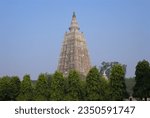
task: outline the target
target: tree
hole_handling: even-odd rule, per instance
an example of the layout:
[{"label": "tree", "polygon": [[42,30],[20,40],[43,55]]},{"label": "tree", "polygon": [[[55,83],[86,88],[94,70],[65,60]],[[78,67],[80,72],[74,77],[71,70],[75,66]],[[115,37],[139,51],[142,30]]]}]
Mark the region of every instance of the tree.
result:
[{"label": "tree", "polygon": [[101,64],[100,69],[99,67],[101,75],[104,75],[108,78],[110,78],[111,70],[113,66],[118,64],[122,65],[123,68],[126,74],[126,69],[127,65],[123,64],[121,64],[118,62],[107,62],[103,61]]},{"label": "tree", "polygon": [[142,98],[145,98],[146,101],[148,96],[149,98],[150,94],[150,65],[148,61],[144,60],[143,61],[139,61],[136,67],[135,76],[136,74],[135,79],[136,83],[134,87],[134,88],[133,92],[134,90],[133,96],[141,99],[139,100],[142,100]]},{"label": "tree", "polygon": [[101,100],[101,92],[103,91],[100,91],[100,75],[98,69],[95,67],[93,67],[89,72],[86,78],[86,100],[92,101],[95,100]]},{"label": "tree", "polygon": [[11,76],[10,84],[10,88],[11,88],[10,92],[11,96],[11,100],[16,100],[16,98],[19,94],[20,90],[20,85],[21,83],[19,77],[15,76],[13,76],[12,78]]},{"label": "tree", "polygon": [[80,82],[81,88],[80,87],[81,96],[80,94],[81,101],[87,100],[86,99],[86,81],[85,80],[81,80]]},{"label": "tree", "polygon": [[18,96],[20,89],[20,81],[18,77],[16,76],[11,77],[7,76],[5,76],[1,78],[0,81],[0,100],[8,100],[6,101],[10,100],[8,101],[12,100],[16,100],[17,95]]},{"label": "tree", "polygon": [[40,100],[41,101],[45,100],[45,101],[49,99],[49,95],[50,93],[48,89],[48,83],[46,78],[44,74],[40,74],[42,75],[39,75],[39,77],[36,83],[35,88],[35,100]]},{"label": "tree", "polygon": [[110,91],[109,84],[109,80],[105,80],[107,79],[101,76],[100,77],[100,81],[99,90],[101,94],[100,95],[100,100],[106,101],[110,100],[110,96],[109,95]]},{"label": "tree", "polygon": [[73,101],[77,100],[81,100],[82,98],[82,93],[81,82],[79,74],[74,70],[73,70],[71,71],[70,71],[67,79],[65,80],[67,81],[66,84],[66,98],[65,96],[66,100],[73,100]]},{"label": "tree", "polygon": [[5,76],[1,78],[0,81],[0,100],[5,101],[11,100],[11,92],[10,81],[10,77],[6,76]]},{"label": "tree", "polygon": [[57,71],[56,71],[53,76],[51,82],[50,92],[51,96],[50,94],[50,100],[59,101],[64,99],[64,79],[63,74]]},{"label": "tree", "polygon": [[[51,82],[53,75],[51,74],[45,73],[44,75],[46,79],[48,85],[48,89],[49,93],[50,93],[51,83]],[[50,94],[49,95],[48,99],[49,97],[50,99]]]},{"label": "tree", "polygon": [[127,98],[127,94],[125,82],[125,73],[123,67],[119,64],[117,64],[113,66],[111,71],[110,78],[110,94],[111,100],[123,100],[126,96]]},{"label": "tree", "polygon": [[33,89],[30,78],[30,75],[26,75],[23,77],[23,81],[21,82],[21,86],[19,96],[18,94],[17,100],[24,101],[29,101],[33,100]]}]

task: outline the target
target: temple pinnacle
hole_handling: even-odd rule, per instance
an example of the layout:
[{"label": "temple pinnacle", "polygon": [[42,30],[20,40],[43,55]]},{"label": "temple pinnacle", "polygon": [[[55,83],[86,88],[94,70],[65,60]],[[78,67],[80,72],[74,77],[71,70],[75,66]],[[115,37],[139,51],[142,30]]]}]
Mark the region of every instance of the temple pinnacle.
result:
[{"label": "temple pinnacle", "polygon": [[73,14],[71,24],[69,28],[70,31],[73,32],[71,31],[76,31],[80,29],[77,22],[75,12],[73,12]]},{"label": "temple pinnacle", "polygon": [[76,17],[75,12],[73,12],[73,17]]}]

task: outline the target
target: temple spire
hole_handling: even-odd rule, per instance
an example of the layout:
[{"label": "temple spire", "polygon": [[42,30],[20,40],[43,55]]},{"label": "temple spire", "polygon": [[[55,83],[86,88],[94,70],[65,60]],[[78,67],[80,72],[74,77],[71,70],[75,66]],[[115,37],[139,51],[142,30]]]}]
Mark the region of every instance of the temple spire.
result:
[{"label": "temple spire", "polygon": [[75,12],[73,12],[73,14],[71,24],[69,28],[70,31],[75,31],[80,29],[77,22]]},{"label": "temple spire", "polygon": [[72,18],[71,25],[69,29],[70,31],[66,33],[65,32],[64,40],[62,45],[61,52],[58,64],[58,68],[57,70],[63,73],[64,76],[68,76],[70,71],[72,70],[76,70],[80,74],[86,76],[89,71],[91,68],[90,58],[89,56],[87,47],[85,38],[83,33],[79,31],[79,27],[76,20],[76,16],[74,12],[73,13]]}]

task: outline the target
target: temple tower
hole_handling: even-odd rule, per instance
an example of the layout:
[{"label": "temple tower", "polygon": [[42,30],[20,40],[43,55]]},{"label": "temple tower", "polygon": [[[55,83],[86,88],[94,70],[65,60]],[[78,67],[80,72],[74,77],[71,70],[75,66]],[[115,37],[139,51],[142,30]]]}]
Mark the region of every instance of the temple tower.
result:
[{"label": "temple tower", "polygon": [[90,59],[89,56],[85,39],[83,33],[79,31],[79,26],[77,22],[75,13],[74,11],[72,18],[71,24],[69,28],[69,32],[66,32],[64,38],[63,44],[62,47],[59,61],[58,66],[58,71],[62,72],[65,76],[68,75],[69,71],[71,70],[75,70],[82,74],[83,75],[87,75],[91,67]]}]

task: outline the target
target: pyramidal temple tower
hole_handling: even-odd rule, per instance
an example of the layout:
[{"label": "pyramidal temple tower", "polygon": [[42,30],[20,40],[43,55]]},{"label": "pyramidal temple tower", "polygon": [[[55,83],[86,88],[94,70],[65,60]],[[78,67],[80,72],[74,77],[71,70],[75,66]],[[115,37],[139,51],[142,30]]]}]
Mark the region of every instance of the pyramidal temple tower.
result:
[{"label": "pyramidal temple tower", "polygon": [[91,65],[90,60],[86,43],[83,33],[79,31],[79,26],[77,22],[75,13],[74,11],[72,18],[71,24],[69,28],[69,32],[66,32],[64,38],[63,44],[62,47],[59,61],[58,66],[58,71],[62,72],[64,75],[68,75],[69,71],[71,70],[75,70],[79,72],[79,73],[83,75],[87,75],[91,67]]}]

